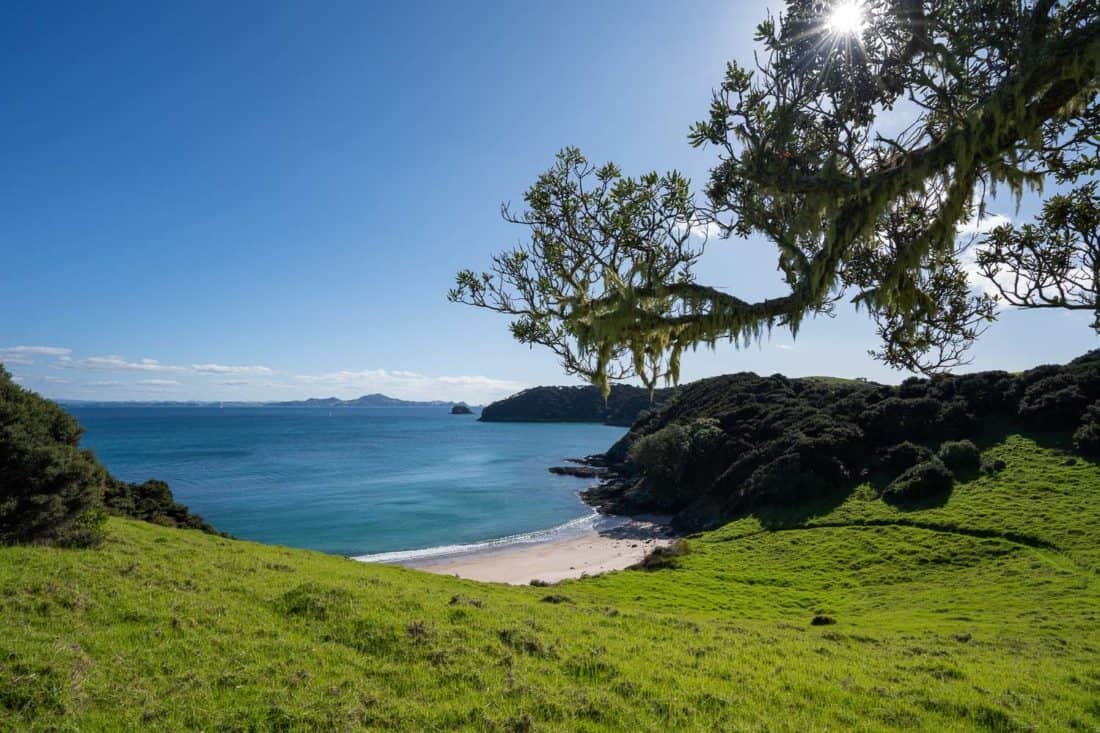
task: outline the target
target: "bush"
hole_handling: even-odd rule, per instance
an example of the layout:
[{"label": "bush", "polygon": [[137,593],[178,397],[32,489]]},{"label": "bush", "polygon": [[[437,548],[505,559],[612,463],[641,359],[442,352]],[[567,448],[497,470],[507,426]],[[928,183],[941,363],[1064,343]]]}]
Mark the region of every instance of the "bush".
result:
[{"label": "bush", "polygon": [[898,476],[906,470],[920,463],[930,460],[933,456],[932,451],[925,447],[909,441],[905,441],[885,449],[879,459],[879,466],[893,477]]},{"label": "bush", "polygon": [[1076,382],[1074,375],[1063,373],[1058,373],[1041,379],[1028,386],[1019,404],[1019,415],[1030,420],[1036,428],[1047,430],[1069,430],[1078,425],[1088,400]]},{"label": "bush", "polygon": [[176,502],[170,488],[165,482],[152,479],[139,484],[124,482],[110,477],[104,492],[103,502],[107,509],[115,513],[164,526],[198,529],[211,534],[220,534],[201,517],[190,512],[187,507]]},{"label": "bush", "polygon": [[629,451],[629,459],[652,484],[661,487],[675,486],[681,480],[686,458],[690,457],[691,447],[691,436],[687,429],[679,423],[672,423],[651,434],[642,437],[633,443]]},{"label": "bush", "polygon": [[77,422],[56,404],[16,385],[7,371],[0,367],[0,543],[51,542],[67,536],[72,543],[93,542],[97,517],[85,516],[97,506],[107,475],[91,453],[78,447],[82,431]]},{"label": "bush", "polygon": [[1100,403],[1088,406],[1081,424],[1073,435],[1073,446],[1079,452],[1086,455],[1100,455]]},{"label": "bush", "polygon": [[968,440],[946,441],[939,447],[938,457],[949,469],[956,473],[963,471],[974,470],[978,469],[981,463],[980,453],[974,443]]},{"label": "bush", "polygon": [[942,404],[934,398],[926,397],[907,399],[899,397],[891,397],[871,406],[859,417],[866,433],[874,435],[884,442],[898,442],[906,440],[921,440],[935,433]]},{"label": "bush", "polygon": [[757,504],[769,502],[789,503],[819,496],[833,486],[832,482],[824,479],[804,464],[799,455],[791,453],[783,455],[776,459],[761,466],[754,471],[746,483],[743,491],[744,501],[748,504]]},{"label": "bush", "polygon": [[634,565],[629,569],[651,571],[665,569],[674,569],[679,567],[679,558],[689,552],[689,546],[685,540],[677,540],[668,546],[658,546],[654,548],[638,563]]},{"label": "bush", "polygon": [[950,470],[938,459],[932,459],[916,465],[908,469],[887,486],[885,493],[886,497],[898,500],[911,500],[940,495],[950,490],[954,482],[954,477]]}]

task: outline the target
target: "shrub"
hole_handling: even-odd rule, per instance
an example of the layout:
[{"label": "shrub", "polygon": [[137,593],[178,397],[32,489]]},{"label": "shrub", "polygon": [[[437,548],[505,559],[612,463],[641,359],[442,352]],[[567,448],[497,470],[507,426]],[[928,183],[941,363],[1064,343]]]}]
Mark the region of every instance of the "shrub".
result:
[{"label": "shrub", "polygon": [[1073,374],[1060,373],[1045,377],[1031,384],[1026,390],[1019,404],[1019,415],[1032,421],[1036,428],[1047,430],[1068,430],[1078,425],[1088,400],[1077,384]]},{"label": "shrub", "polygon": [[651,434],[642,437],[633,443],[629,451],[629,459],[651,483],[662,488],[673,486],[679,482],[682,477],[685,459],[691,454],[691,436],[687,429],[679,423],[672,423]]},{"label": "shrub", "polygon": [[870,407],[859,417],[866,433],[874,435],[883,442],[899,442],[905,440],[921,440],[933,434],[937,428],[937,421],[941,408],[941,403],[934,398],[924,397],[909,399],[890,397]]},{"label": "shrub", "polygon": [[689,552],[689,545],[683,540],[678,540],[667,546],[658,546],[648,552],[640,562],[634,565],[630,569],[650,571],[665,569],[674,569],[679,567],[678,559]]},{"label": "shrub", "polygon": [[743,491],[743,500],[750,504],[758,504],[767,502],[788,503],[822,495],[832,485],[806,466],[798,454],[788,453],[757,468],[748,479]]},{"label": "shrub", "polygon": [[1083,418],[1082,422],[1073,435],[1073,446],[1079,452],[1086,455],[1100,455],[1100,402],[1088,407]]},{"label": "shrub", "polygon": [[91,453],[78,447],[82,431],[77,422],[58,405],[16,385],[7,371],[0,367],[0,543],[51,542],[69,533],[69,543],[91,542],[96,522],[103,523],[101,518],[87,514],[97,506],[107,474]]},{"label": "shrub", "polygon": [[109,511],[163,526],[193,528],[212,534],[220,534],[201,517],[190,512],[187,507],[176,502],[168,484],[162,481],[152,479],[139,484],[125,482],[110,478],[104,491],[103,502]]},{"label": "shrub", "polygon": [[939,447],[938,458],[950,469],[956,473],[961,471],[974,470],[979,468],[981,461],[980,453],[974,443],[968,440],[946,441]]},{"label": "shrub", "polygon": [[925,447],[909,441],[905,441],[888,448],[882,453],[879,459],[879,466],[892,476],[896,477],[906,470],[933,457],[931,450]]},{"label": "shrub", "polygon": [[105,537],[104,525],[106,520],[106,513],[99,509],[91,509],[78,516],[72,523],[55,533],[53,544],[56,546],[75,549],[84,549],[95,548],[101,545]]},{"label": "shrub", "polygon": [[987,459],[982,461],[981,468],[981,473],[989,475],[994,474],[1004,470],[1007,466],[1006,462],[1002,459]]},{"label": "shrub", "polygon": [[934,458],[916,465],[906,470],[887,487],[885,494],[888,498],[899,500],[911,500],[934,496],[945,493],[952,488],[954,477],[950,470],[938,459]]}]

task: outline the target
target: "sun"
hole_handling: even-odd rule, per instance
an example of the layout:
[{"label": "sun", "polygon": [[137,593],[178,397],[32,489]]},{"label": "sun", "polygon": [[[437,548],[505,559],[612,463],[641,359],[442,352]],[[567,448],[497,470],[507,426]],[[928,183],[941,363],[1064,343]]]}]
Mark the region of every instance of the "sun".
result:
[{"label": "sun", "polygon": [[827,23],[829,30],[835,35],[858,35],[862,30],[865,21],[863,3],[856,0],[846,0],[833,6],[828,16]]}]

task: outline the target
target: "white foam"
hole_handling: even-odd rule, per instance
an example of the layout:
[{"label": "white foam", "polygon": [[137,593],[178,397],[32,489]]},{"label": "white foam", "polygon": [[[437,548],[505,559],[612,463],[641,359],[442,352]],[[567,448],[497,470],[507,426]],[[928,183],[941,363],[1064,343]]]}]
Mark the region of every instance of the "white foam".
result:
[{"label": "white foam", "polygon": [[362,562],[396,563],[464,555],[522,545],[545,543],[573,535],[580,535],[590,530],[617,525],[627,522],[626,518],[602,516],[594,510],[592,514],[578,518],[549,529],[533,531],[475,543],[454,545],[449,545],[355,556],[350,558]]}]

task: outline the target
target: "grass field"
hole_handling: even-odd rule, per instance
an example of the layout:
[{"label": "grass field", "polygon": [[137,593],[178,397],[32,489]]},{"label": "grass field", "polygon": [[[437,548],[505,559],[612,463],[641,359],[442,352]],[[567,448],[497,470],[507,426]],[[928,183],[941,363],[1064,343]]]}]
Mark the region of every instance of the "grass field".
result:
[{"label": "grass field", "polygon": [[456,730],[521,731],[860,730],[997,731],[1100,730],[1100,467],[1079,459],[1070,466],[1061,444],[1046,436],[1012,436],[985,446],[986,455],[1005,459],[1008,470],[957,485],[948,499],[905,509],[882,503],[870,487],[798,510],[765,510],[689,540],[675,567],[650,572],[628,571],[538,589],[495,586],[113,519],[104,549],[84,551],[32,548],[0,548],[0,729],[21,730]]}]

